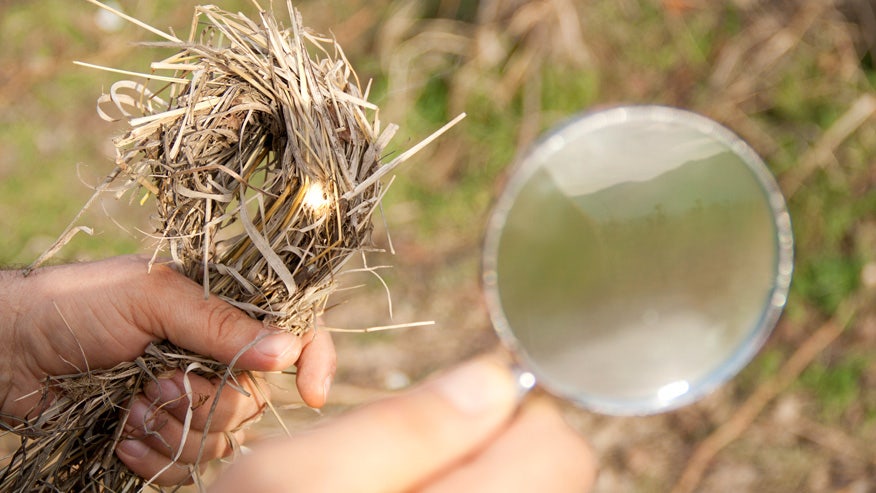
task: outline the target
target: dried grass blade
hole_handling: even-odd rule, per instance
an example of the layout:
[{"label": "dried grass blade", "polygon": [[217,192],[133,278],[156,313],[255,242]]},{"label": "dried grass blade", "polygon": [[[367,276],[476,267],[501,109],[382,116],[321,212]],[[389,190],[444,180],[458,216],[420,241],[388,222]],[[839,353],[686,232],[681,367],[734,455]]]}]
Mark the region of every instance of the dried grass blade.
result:
[{"label": "dried grass blade", "polygon": [[281,279],[287,290],[290,296],[296,292],[298,288],[293,276],[286,266],[273,249],[270,244],[258,230],[252,222],[246,209],[245,196],[241,196],[241,203],[239,207],[239,212],[240,222],[246,232],[249,239],[262,255],[273,271]]},{"label": "dried grass blade", "polygon": [[177,43],[181,43],[182,41],[174,36],[171,35],[151,26],[116,9],[100,2],[96,0],[87,0],[88,2],[93,4],[116,15],[117,16],[134,24],[169,41]]},{"label": "dried grass blade", "polygon": [[79,61],[72,62],[76,65],[99,70],[136,77],[180,84],[188,84],[188,79],[173,77],[163,76],[152,74],[147,74],[108,67]]}]

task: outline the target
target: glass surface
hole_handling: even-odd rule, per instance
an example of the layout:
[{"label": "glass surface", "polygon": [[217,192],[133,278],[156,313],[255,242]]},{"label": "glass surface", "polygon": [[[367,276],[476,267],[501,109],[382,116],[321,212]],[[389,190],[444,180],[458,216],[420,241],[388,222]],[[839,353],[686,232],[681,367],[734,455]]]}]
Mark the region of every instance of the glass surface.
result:
[{"label": "glass surface", "polygon": [[586,407],[611,414],[645,414],[671,409],[695,400],[735,374],[751,358],[771,330],[784,303],[791,272],[791,239],[789,222],[783,199],[764,165],[744,143],[714,122],[684,111],[660,107],[627,107],[581,116],[545,138],[523,160],[500,199],[490,225],[485,246],[484,276],[487,299],[496,329],[525,369],[533,373],[542,387]]}]

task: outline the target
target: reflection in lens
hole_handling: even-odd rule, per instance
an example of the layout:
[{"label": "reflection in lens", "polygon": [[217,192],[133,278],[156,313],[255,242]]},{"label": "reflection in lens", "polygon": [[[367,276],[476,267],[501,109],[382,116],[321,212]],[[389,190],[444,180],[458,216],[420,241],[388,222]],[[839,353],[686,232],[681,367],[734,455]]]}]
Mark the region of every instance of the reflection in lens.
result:
[{"label": "reflection in lens", "polygon": [[774,293],[786,290],[789,267],[779,265],[790,262],[789,233],[776,220],[776,212],[786,215],[762,180],[770,178],[739,152],[739,141],[690,123],[692,115],[667,109],[628,109],[614,125],[587,118],[582,125],[571,124],[549,138],[528,157],[502,199],[488,237],[485,265],[488,297],[499,334],[515,348],[544,388],[599,411],[623,414],[654,412],[687,403],[738,371],[762,342],[775,320]]}]

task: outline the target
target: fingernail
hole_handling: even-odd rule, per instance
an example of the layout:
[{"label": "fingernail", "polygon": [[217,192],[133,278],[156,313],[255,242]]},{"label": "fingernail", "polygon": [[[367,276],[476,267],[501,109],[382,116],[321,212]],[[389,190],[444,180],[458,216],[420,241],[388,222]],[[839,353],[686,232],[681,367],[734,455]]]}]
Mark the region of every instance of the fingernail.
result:
[{"label": "fingernail", "polygon": [[160,378],[155,381],[150,382],[146,387],[144,391],[145,395],[156,402],[163,404],[165,408],[174,408],[182,404],[188,404],[187,400],[182,397],[186,394],[173,379],[166,378]]},{"label": "fingernail", "polygon": [[254,350],[269,358],[277,360],[284,360],[290,352],[300,347],[298,336],[285,332],[279,332],[266,329],[259,335],[260,339],[254,347]]},{"label": "fingernail", "polygon": [[117,451],[129,457],[137,459],[144,457],[150,448],[141,440],[131,439],[120,441],[117,447]]},{"label": "fingernail", "polygon": [[483,359],[479,359],[471,362],[466,363],[435,379],[432,383],[440,393],[455,407],[463,413],[472,415],[484,413],[492,408],[506,406],[511,407],[516,401],[516,388],[509,370],[498,363]]},{"label": "fingernail", "polygon": [[135,436],[142,436],[143,433],[150,433],[160,431],[167,423],[167,415],[163,410],[154,408],[141,399],[136,399],[131,406],[127,420],[126,427],[132,429]]}]

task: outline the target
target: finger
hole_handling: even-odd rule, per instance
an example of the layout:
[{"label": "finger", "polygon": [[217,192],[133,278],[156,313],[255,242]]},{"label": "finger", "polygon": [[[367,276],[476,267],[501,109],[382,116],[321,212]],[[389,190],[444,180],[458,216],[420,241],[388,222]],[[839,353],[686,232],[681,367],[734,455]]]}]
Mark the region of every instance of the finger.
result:
[{"label": "finger", "polygon": [[152,483],[161,486],[167,486],[191,483],[191,472],[189,466],[185,464],[171,464],[167,457],[150,447],[142,441],[134,439],[122,440],[116,448],[116,455],[132,472],[143,478],[152,479]]},{"label": "finger", "polygon": [[336,353],[330,333],[326,331],[316,331],[309,342],[303,349],[297,365],[296,383],[299,393],[306,404],[315,408],[321,407],[326,403],[327,397],[336,369]]},{"label": "finger", "polygon": [[205,298],[203,288],[194,282],[165,265],[154,264],[150,273],[145,274],[145,265],[141,266],[149,295],[148,302],[136,304],[139,313],[137,318],[139,327],[150,332],[160,339],[167,339],[179,346],[228,364],[235,360],[237,368],[261,371],[275,371],[287,368],[297,360],[302,348],[301,338],[292,334],[265,327],[263,323],[250,317],[242,311],[213,295]]},{"label": "finger", "polygon": [[[143,398],[135,398],[131,405],[130,412],[125,425],[126,438],[135,438],[162,456],[159,461],[165,464],[172,460],[185,464],[204,462],[229,455],[233,452],[232,439],[241,444],[245,435],[242,430],[227,433],[221,432],[204,433],[186,426],[184,421],[180,421],[159,407],[153,406]],[[129,442],[126,446],[133,446]]]},{"label": "finger", "polygon": [[[370,405],[291,439],[274,442],[238,461],[216,485],[216,493],[248,490],[277,492],[288,491],[328,492],[355,491],[363,493],[404,491],[482,446],[511,417],[517,398],[517,390],[509,370],[493,358],[479,358],[405,393]],[[339,467],[343,467],[343,474],[336,473]]]},{"label": "finger", "polygon": [[512,424],[485,449],[461,464],[456,465],[418,491],[422,493],[450,493],[462,491],[475,491],[484,493],[518,491],[583,492],[591,490],[596,476],[596,460],[590,447],[573,429],[568,426],[557,409],[544,398],[530,400],[523,406]]},{"label": "finger", "polygon": [[[22,310],[35,327],[66,325],[67,330],[59,331],[50,338],[39,338],[40,331],[28,331],[29,341],[38,350],[64,356],[44,369],[58,373],[70,371],[70,361],[81,367],[110,367],[122,361],[129,361],[141,354],[149,342],[167,339],[179,346],[228,364],[235,360],[238,368],[261,371],[274,371],[289,368],[297,359],[303,345],[300,337],[268,328],[236,308],[213,295],[205,298],[203,287],[166,265],[156,263],[149,269],[149,259],[141,256],[123,256],[92,263],[48,267],[34,273],[27,281],[33,299],[52,299],[56,310]],[[82,353],[88,354],[88,361],[80,361]],[[112,326],[112,331],[98,329]]]},{"label": "finger", "polygon": [[[269,393],[267,386],[255,381],[245,374],[239,374],[235,381],[230,379],[223,385],[218,380],[211,380],[194,374],[177,371],[169,378],[159,378],[148,383],[144,389],[144,394],[153,405],[160,408],[180,421],[184,421],[191,412],[191,427],[195,430],[205,430],[209,423],[209,431],[217,431],[234,430],[261,416]],[[214,405],[214,398],[219,395],[219,402]]]}]

